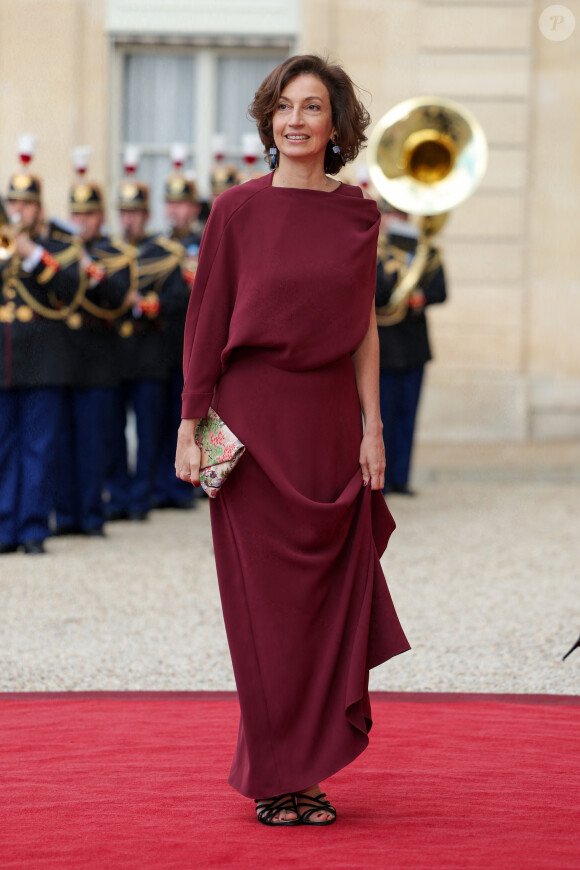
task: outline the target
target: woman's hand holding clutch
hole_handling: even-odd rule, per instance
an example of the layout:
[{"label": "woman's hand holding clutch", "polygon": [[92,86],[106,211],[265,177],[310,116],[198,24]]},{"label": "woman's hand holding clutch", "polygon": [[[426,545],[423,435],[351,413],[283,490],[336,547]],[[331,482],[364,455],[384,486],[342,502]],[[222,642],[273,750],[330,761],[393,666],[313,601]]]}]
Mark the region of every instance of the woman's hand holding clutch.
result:
[{"label": "woman's hand holding clutch", "polygon": [[195,441],[195,434],[199,419],[183,419],[178,430],[176,455],[175,464],[176,476],[182,480],[196,486],[200,485],[199,475],[200,469],[201,452]]}]

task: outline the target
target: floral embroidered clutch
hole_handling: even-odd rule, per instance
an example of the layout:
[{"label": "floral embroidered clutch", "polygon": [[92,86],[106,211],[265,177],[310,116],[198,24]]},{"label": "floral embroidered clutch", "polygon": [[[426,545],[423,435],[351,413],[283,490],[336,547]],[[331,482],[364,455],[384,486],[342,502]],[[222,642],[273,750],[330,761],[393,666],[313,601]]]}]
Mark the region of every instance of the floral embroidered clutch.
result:
[{"label": "floral embroidered clutch", "polygon": [[245,451],[245,447],[226,425],[213,408],[209,407],[207,416],[199,422],[195,435],[195,441],[201,451],[200,476],[200,485],[210,498],[215,498],[231,472]]}]

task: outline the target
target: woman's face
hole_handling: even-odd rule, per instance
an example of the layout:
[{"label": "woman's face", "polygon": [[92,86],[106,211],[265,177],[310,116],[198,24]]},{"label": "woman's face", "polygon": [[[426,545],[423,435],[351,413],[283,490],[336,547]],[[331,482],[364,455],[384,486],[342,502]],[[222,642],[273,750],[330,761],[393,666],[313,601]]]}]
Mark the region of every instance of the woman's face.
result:
[{"label": "woman's face", "polygon": [[281,155],[291,160],[304,160],[323,159],[326,147],[334,132],[332,120],[332,109],[328,91],[324,83],[316,76],[309,74],[302,74],[291,80],[284,88],[272,118],[274,141]]}]

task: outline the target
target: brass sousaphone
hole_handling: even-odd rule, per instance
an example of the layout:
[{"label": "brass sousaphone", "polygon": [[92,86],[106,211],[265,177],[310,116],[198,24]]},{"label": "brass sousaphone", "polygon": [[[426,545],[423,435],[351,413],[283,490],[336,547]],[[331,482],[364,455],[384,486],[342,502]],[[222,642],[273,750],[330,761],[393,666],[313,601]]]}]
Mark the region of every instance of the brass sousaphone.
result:
[{"label": "brass sousaphone", "polygon": [[377,322],[381,325],[391,325],[404,319],[409,299],[421,278],[429,255],[429,240],[442,226],[449,212],[473,193],[483,178],[487,165],[487,144],[484,132],[477,120],[465,108],[450,100],[427,96],[409,99],[398,104],[382,117],[370,135],[367,156],[370,176],[378,192],[395,208],[417,218],[420,233],[414,258],[408,271],[395,287],[388,304],[377,309]]}]

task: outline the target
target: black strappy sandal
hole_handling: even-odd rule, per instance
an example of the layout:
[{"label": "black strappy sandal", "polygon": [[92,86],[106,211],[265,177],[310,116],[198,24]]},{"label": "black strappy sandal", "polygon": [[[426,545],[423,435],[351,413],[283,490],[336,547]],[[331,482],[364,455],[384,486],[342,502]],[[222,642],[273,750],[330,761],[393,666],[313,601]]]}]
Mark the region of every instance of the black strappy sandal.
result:
[{"label": "black strappy sandal", "polygon": [[[280,796],[269,799],[254,799],[257,806],[257,817],[259,822],[267,826],[282,827],[301,825],[301,819],[297,811],[296,805],[292,794],[285,794]],[[290,810],[296,814],[296,818],[292,819],[274,820],[274,818],[281,810]]]},{"label": "black strappy sandal", "polygon": [[[294,797],[299,818],[304,825],[319,826],[325,826],[335,823],[337,816],[336,810],[326,798],[326,793],[321,793],[315,796],[311,796],[303,793],[295,793]],[[316,821],[311,819],[312,815],[320,811],[332,814],[332,818],[324,821]],[[308,808],[301,812],[298,808],[305,805]]]}]

